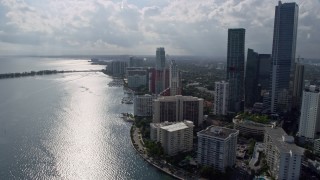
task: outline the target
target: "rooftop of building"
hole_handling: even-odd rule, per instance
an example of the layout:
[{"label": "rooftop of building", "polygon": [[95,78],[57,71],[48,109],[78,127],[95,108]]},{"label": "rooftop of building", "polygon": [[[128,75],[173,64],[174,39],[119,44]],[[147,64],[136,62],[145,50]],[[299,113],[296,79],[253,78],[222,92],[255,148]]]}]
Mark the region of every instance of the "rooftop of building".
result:
[{"label": "rooftop of building", "polygon": [[215,84],[229,84],[229,82],[222,80],[220,81],[216,81]]},{"label": "rooftop of building", "polygon": [[170,122],[166,121],[161,123],[150,123],[150,127],[151,126],[164,129],[170,132],[171,132],[184,129],[191,127],[194,127],[194,125],[192,121],[184,120],[186,121],[180,122]]},{"label": "rooftop of building", "polygon": [[193,101],[204,100],[201,98],[191,96],[187,96],[177,95],[175,96],[162,96],[156,99],[156,101],[174,101],[178,99],[183,99],[185,101]]},{"label": "rooftop of building", "polygon": [[245,31],[245,29],[243,28],[230,28],[227,30],[232,31]]},{"label": "rooftop of building", "polygon": [[305,92],[308,92],[319,93],[319,87],[315,85],[310,85],[305,87]]},{"label": "rooftop of building", "polygon": [[146,68],[144,67],[126,67],[126,70],[146,70]]},{"label": "rooftop of building", "polygon": [[143,69],[135,69],[133,70],[127,69],[127,72],[128,76],[139,75],[147,75],[147,70]]},{"label": "rooftop of building", "polygon": [[288,136],[285,131],[281,128],[279,127],[271,128],[267,127],[269,128],[265,128],[265,133],[266,133],[271,137],[272,141],[273,144],[278,148],[280,152],[284,152],[288,153],[293,152],[291,153],[303,155],[305,149],[298,146],[294,143],[294,139],[292,136]]},{"label": "rooftop of building", "polygon": [[242,114],[238,114],[234,119],[239,119],[239,121],[250,121],[260,124],[268,124],[272,123],[268,116],[264,115],[254,114],[244,113],[240,113]]},{"label": "rooftop of building", "polygon": [[136,95],[135,98],[149,98],[154,96],[149,94],[145,94],[143,95]]},{"label": "rooftop of building", "polygon": [[161,129],[168,130],[166,131],[172,132],[185,129],[195,126],[192,124],[194,123],[190,121],[186,121],[184,122],[180,122],[176,123],[166,126],[162,126]]},{"label": "rooftop of building", "polygon": [[251,129],[264,130],[265,127],[270,127],[273,125],[271,124],[265,124],[254,122],[249,120],[239,119],[233,119],[233,123],[239,126],[246,127]]},{"label": "rooftop of building", "polygon": [[295,2],[287,2],[283,3],[280,1],[279,0],[278,5],[283,5],[281,6],[286,5],[284,6],[288,5],[293,6],[291,5],[298,6]]},{"label": "rooftop of building", "polygon": [[198,135],[206,135],[214,137],[219,138],[225,139],[229,137],[231,134],[238,133],[238,130],[226,128],[224,127],[214,126],[210,126],[206,128],[206,129],[199,132],[198,131]]}]

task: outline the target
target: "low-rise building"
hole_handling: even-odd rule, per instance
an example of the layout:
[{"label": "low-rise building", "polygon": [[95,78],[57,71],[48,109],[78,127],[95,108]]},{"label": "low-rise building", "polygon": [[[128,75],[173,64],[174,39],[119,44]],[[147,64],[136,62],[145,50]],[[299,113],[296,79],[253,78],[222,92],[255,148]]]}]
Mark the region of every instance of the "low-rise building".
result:
[{"label": "low-rise building", "polygon": [[162,147],[163,147],[165,153],[171,156],[175,155],[180,152],[187,152],[192,150],[193,144],[193,126],[194,128],[193,122],[189,121],[185,121],[181,122],[174,122],[154,123],[150,123],[150,138],[155,141],[160,142]]},{"label": "low-rise building", "polygon": [[308,159],[308,166],[311,170],[319,175],[320,173],[320,162],[319,162],[316,160],[313,161],[313,160]]},{"label": "low-rise building", "polygon": [[266,124],[254,122],[249,120],[237,117],[233,118],[234,129],[237,129],[241,135],[254,136],[254,137],[257,136],[261,137],[263,136],[265,132],[265,128],[267,127],[271,127],[273,125],[272,123]]},{"label": "low-rise building", "polygon": [[236,157],[237,139],[239,132],[238,130],[215,126],[211,126],[197,133],[198,141],[197,160],[199,164],[213,167],[215,169],[224,172],[226,167],[232,167],[235,163]]},{"label": "low-rise building", "polygon": [[314,142],[314,153],[318,155],[320,155],[320,139],[315,139]]},{"label": "low-rise building", "polygon": [[276,179],[299,179],[302,159],[303,157],[304,149],[295,145],[294,143],[294,139],[292,136],[288,136],[282,128],[275,127],[273,128],[266,128],[264,139],[265,147],[265,152],[267,163],[270,168],[271,175]]}]

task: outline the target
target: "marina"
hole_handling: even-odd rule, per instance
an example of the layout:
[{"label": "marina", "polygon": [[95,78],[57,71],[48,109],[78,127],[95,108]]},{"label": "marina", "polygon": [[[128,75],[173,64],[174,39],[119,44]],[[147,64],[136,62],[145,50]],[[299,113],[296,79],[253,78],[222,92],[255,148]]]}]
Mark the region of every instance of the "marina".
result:
[{"label": "marina", "polygon": [[133,104],[133,97],[123,97],[121,101],[122,104]]},{"label": "marina", "polygon": [[111,87],[122,87],[124,84],[123,79],[117,78],[113,78],[111,82],[108,83],[108,86]]},{"label": "marina", "polygon": [[121,116],[120,117],[125,121],[130,122],[134,122],[135,118],[134,120],[134,117],[132,113],[121,113]]}]

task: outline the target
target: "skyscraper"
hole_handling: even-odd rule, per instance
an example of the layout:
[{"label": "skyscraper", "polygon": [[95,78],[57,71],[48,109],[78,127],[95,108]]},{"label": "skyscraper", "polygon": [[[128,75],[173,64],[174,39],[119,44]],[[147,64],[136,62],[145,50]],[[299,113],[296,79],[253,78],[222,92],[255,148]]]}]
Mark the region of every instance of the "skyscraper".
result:
[{"label": "skyscraper", "polygon": [[245,29],[240,28],[238,29],[229,29],[228,32],[228,37],[227,60],[227,79],[229,83],[229,97],[228,110],[229,112],[233,112],[235,113],[241,111],[242,106],[241,104],[243,99],[244,85],[244,60],[245,56],[244,52],[245,44]]},{"label": "skyscraper", "polygon": [[272,64],[271,59],[271,55],[269,54],[259,54],[259,78],[258,82],[261,86],[261,89],[265,91],[266,90],[268,90],[270,86],[270,82],[271,66]]},{"label": "skyscraper", "polygon": [[169,75],[170,87],[169,85],[170,89],[170,95],[173,96],[177,95],[181,95],[181,86],[180,73],[177,67],[177,65],[175,61],[173,60],[172,59],[169,69],[170,77]]},{"label": "skyscraper", "polygon": [[163,70],[165,67],[165,49],[163,47],[159,47],[158,49],[157,47],[156,54],[156,70]]},{"label": "skyscraper", "polygon": [[156,54],[156,60],[155,77],[155,92],[156,94],[160,94],[165,88],[165,78],[166,74],[165,67],[165,49],[162,47],[158,48],[157,47]]},{"label": "skyscraper", "polygon": [[295,63],[294,79],[293,84],[293,93],[292,108],[299,109],[300,109],[301,105],[301,99],[304,86],[304,65],[303,65],[299,63]]},{"label": "skyscraper", "polygon": [[259,54],[255,52],[251,49],[248,49],[247,60],[246,64],[245,81],[245,106],[248,107],[252,107],[255,102],[259,99],[258,85],[259,75]]},{"label": "skyscraper", "polygon": [[[264,94],[268,89],[269,91],[270,84],[271,62],[271,55],[269,54],[259,54],[253,50],[252,49],[248,49],[248,50],[245,75],[245,106],[247,107],[251,107],[257,102],[263,102],[262,99],[262,94]],[[270,105],[270,100],[269,103]]]},{"label": "skyscraper", "polygon": [[290,106],[289,102],[291,94],[290,83],[293,80],[289,77],[293,71],[293,65],[295,60],[296,46],[297,31],[298,19],[298,5],[295,3],[286,3],[282,4],[280,0],[278,5],[275,9],[274,32],[273,36],[272,59],[272,68],[271,99],[271,112],[274,113],[279,112],[283,112],[289,110]]}]

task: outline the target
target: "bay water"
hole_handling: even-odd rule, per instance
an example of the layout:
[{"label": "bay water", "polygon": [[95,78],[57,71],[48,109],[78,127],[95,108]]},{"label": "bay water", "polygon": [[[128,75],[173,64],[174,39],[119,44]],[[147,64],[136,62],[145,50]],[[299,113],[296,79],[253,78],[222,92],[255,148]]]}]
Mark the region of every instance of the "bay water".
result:
[{"label": "bay water", "polygon": [[[122,87],[109,87],[108,84],[113,78],[99,72],[87,72],[85,73],[70,73],[7,79],[0,79],[0,179],[150,179],[154,180],[161,179],[173,179],[148,164],[138,155],[131,145],[130,136],[130,123],[123,121],[120,117],[120,112],[133,112],[133,105],[121,104],[121,99],[125,96]],[[0,73],[25,72],[43,70],[78,70],[103,69],[105,66],[92,65],[85,59],[25,57],[0,57]]]}]

